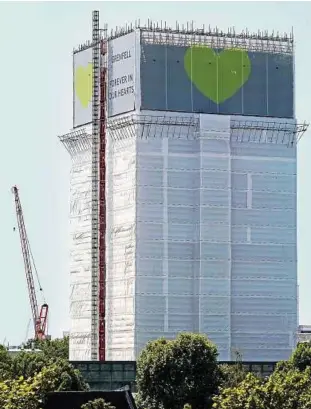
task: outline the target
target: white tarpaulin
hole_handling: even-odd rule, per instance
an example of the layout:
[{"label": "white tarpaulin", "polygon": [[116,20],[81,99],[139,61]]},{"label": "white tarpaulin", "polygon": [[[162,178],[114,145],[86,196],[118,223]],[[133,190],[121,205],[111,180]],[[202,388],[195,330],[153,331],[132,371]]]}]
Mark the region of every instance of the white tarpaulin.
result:
[{"label": "white tarpaulin", "polygon": [[72,361],[86,361],[91,360],[91,307],[92,303],[91,290],[91,143],[89,139],[82,149],[75,149],[71,150],[72,162],[70,188],[70,319],[71,325],[70,329],[69,358]]},{"label": "white tarpaulin", "polygon": [[[136,134],[129,130],[127,139],[118,142],[110,133],[109,144],[107,178],[108,187],[107,228],[107,360],[134,360],[147,341],[161,337],[174,338],[179,331],[205,332],[218,346],[220,360],[234,359],[237,352],[241,354],[244,360],[257,361],[287,359],[294,345],[297,321],[296,222],[296,149],[283,145],[267,143],[239,142],[238,130],[234,130],[230,116],[202,115],[197,117],[200,126],[197,133],[179,132],[177,139],[173,124],[168,129],[164,138],[161,126],[149,126],[148,136],[144,138],[143,125],[136,128]],[[153,116],[164,114],[153,112]]]}]

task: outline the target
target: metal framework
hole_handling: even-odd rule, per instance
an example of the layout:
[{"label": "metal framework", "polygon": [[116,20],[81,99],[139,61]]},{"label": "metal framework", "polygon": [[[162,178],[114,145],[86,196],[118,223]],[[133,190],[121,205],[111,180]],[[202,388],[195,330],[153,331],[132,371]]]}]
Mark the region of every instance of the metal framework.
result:
[{"label": "metal framework", "polygon": [[[200,129],[200,123],[199,116],[195,114],[191,115],[178,116],[168,115],[170,116],[142,115],[133,114],[124,117],[109,119],[107,125],[111,138],[116,141],[119,141],[134,137],[141,138],[148,138],[153,137],[165,138],[169,136],[172,138],[197,139],[209,137],[218,138],[222,138],[222,132],[218,129],[214,129],[210,128],[205,130]],[[249,119],[242,120],[231,118],[231,142],[266,144],[277,144],[292,147],[296,145],[308,128],[308,123],[295,124],[294,122],[279,122],[271,120],[263,121],[257,121]]]},{"label": "metal framework", "polygon": [[293,32],[289,34],[270,33],[267,31],[259,31],[256,33],[252,33],[247,30],[236,34],[235,27],[230,28],[227,32],[223,31],[218,28],[212,29],[211,26],[196,28],[193,21],[185,24],[180,24],[176,22],[175,28],[168,26],[166,21],[154,22],[149,19],[145,25],[141,25],[140,21],[121,27],[117,27],[110,32],[109,40],[122,36],[131,32],[136,29],[141,30],[141,44],[157,44],[181,46],[202,45],[208,46],[212,48],[235,48],[244,49],[249,51],[266,52],[278,54],[293,54],[294,50],[294,37]]},{"label": "metal framework", "polygon": [[286,145],[290,147],[296,146],[299,141],[308,128],[308,124],[305,122],[298,124],[286,122],[267,121],[263,121],[235,120],[231,120],[231,137],[232,141],[241,142],[265,143]]},{"label": "metal framework", "polygon": [[60,140],[70,155],[73,157],[79,152],[81,152],[87,150],[91,148],[92,139],[92,135],[88,134],[85,128],[80,128],[64,135],[58,136]]},{"label": "metal framework", "polygon": [[199,119],[195,115],[175,116],[165,116],[139,115],[133,114],[125,117],[121,117],[108,120],[107,128],[112,139],[120,141],[132,137],[144,138],[155,137],[157,136],[163,138],[170,136],[171,137],[191,139],[195,138],[195,132],[199,132]]},{"label": "metal framework", "polygon": [[272,37],[257,35],[257,36],[244,33],[239,35],[231,34],[225,34],[217,30],[204,32],[172,30],[163,30],[165,31],[155,30],[141,29],[141,44],[156,44],[171,45],[183,47],[195,45],[203,45],[211,48],[218,49],[238,48],[252,52],[266,52],[276,54],[283,54],[292,55],[294,51],[294,45],[292,39],[283,40]]},{"label": "metal framework", "polygon": [[92,110],[92,211],[91,246],[91,255],[92,260],[91,269],[92,283],[91,287],[92,289],[91,322],[91,360],[98,360],[98,315],[99,307],[98,303],[99,283],[99,197],[100,153],[100,39],[99,16],[99,11],[93,11],[92,16],[92,34],[93,54],[92,58],[93,66],[93,87]]}]

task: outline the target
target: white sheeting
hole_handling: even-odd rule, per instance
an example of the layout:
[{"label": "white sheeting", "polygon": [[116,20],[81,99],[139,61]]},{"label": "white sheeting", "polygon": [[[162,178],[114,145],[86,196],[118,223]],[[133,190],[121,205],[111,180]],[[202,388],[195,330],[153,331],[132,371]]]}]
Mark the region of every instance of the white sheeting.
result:
[{"label": "white sheeting", "polygon": [[162,136],[162,129],[152,126],[146,139],[128,132],[129,137],[120,142],[109,139],[107,183],[108,206],[107,227],[107,360],[135,360],[147,341],[163,336],[171,338],[181,331],[198,331],[206,333],[218,346],[221,360],[235,359],[235,353],[239,352],[245,360],[257,361],[287,359],[294,345],[297,322],[296,220],[296,149],[276,144],[237,142],[237,131],[232,131],[230,116],[200,115],[200,134],[187,139],[180,131],[178,139],[172,125],[167,138]]},{"label": "white sheeting", "polygon": [[70,235],[71,239],[70,250],[70,318],[71,323],[69,347],[69,359],[73,361],[86,361],[91,360],[91,145],[88,150],[78,151],[72,158],[72,162],[70,188]]},{"label": "white sheeting", "polygon": [[107,247],[106,304],[106,360],[134,360],[134,325],[135,319],[134,312],[135,290],[135,249],[136,241],[135,228],[136,208],[135,203],[136,187],[136,169],[135,138],[130,137],[122,142],[108,140],[107,169],[107,232],[106,237]]}]

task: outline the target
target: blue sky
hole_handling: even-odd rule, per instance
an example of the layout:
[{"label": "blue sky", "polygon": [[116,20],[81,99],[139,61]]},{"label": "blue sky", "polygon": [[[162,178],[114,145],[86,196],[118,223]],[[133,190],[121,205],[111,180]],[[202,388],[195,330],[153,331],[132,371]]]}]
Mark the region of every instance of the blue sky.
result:
[{"label": "blue sky", "polygon": [[[50,306],[50,331],[53,336],[59,336],[69,328],[69,262],[68,231],[70,158],[56,136],[68,132],[72,126],[72,48],[91,38],[91,10],[100,9],[102,27],[105,21],[111,29],[139,19],[165,20],[170,24],[192,20],[198,25],[209,25],[223,29],[233,26],[239,31],[247,27],[251,31],[264,30],[290,32],[293,25],[296,42],[296,114],[299,119],[311,122],[311,84],[310,77],[311,55],[310,41],[311,35],[311,3],[305,2],[154,2],[54,2],[30,3],[0,2],[0,42],[1,46],[0,81],[1,87],[0,110],[2,122],[1,126],[0,203],[0,344],[6,337],[13,345],[25,340],[28,321],[31,316],[18,232],[13,231],[16,221],[11,185],[19,185],[29,237],[46,298]],[[311,300],[309,296],[311,285],[311,278],[309,274],[311,227],[311,190],[308,183],[308,176],[311,172],[311,161],[307,159],[311,153],[311,135],[309,131],[300,142],[298,152],[298,244],[300,299],[300,323],[311,324]]]}]

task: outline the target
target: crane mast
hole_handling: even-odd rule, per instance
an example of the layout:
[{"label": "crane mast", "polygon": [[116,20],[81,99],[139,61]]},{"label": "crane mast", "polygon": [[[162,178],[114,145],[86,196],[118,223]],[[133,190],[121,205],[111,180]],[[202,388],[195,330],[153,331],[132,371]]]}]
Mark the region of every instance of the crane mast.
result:
[{"label": "crane mast", "polygon": [[16,213],[21,245],[28,290],[34,328],[35,334],[35,339],[45,339],[46,335],[47,326],[48,310],[48,306],[45,302],[41,307],[39,312],[37,300],[35,285],[33,276],[31,251],[30,246],[27,235],[22,208],[19,196],[18,188],[15,185],[12,189],[15,199]]}]

